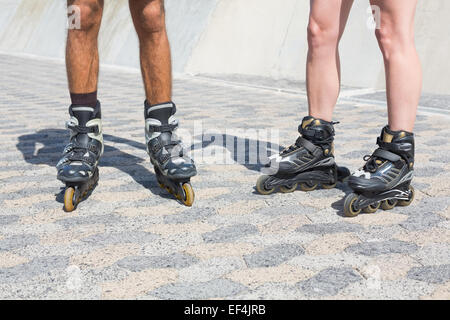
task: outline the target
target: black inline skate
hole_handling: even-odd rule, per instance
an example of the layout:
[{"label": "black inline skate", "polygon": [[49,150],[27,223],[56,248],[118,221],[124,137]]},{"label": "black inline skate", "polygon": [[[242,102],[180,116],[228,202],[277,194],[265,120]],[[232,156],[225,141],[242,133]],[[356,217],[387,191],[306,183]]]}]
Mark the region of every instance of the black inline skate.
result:
[{"label": "black inline skate", "polygon": [[346,216],[351,217],[357,216],[361,211],[368,213],[373,213],[377,211],[380,206],[385,210],[389,210],[393,208],[397,205],[404,206],[410,205],[414,198],[414,189],[410,184],[413,177],[414,153],[414,134],[404,131],[391,131],[387,125],[377,139],[379,148],[375,150],[371,156],[367,155],[364,157],[365,165],[350,176],[348,183],[354,192],[346,196],[344,203],[344,212]]},{"label": "black inline skate", "polygon": [[65,210],[69,212],[73,211],[77,206],[97,184],[99,177],[98,162],[103,152],[104,147],[103,143],[100,102],[97,102],[96,108],[80,105],[71,105],[69,108],[70,120],[66,122],[66,126],[70,131],[70,142],[64,149],[63,156],[56,166],[57,170],[57,179],[66,184],[64,199]]},{"label": "black inline skate", "polygon": [[334,153],[334,123],[325,121],[308,116],[303,119],[298,131],[301,135],[293,145],[285,149],[279,154],[270,158],[270,161],[266,168],[273,172],[268,175],[264,175],[259,178],[256,185],[257,192],[266,195],[273,193],[278,186],[281,192],[286,193],[295,191],[300,183],[300,189],[304,191],[311,191],[317,188],[319,184],[326,189],[334,188],[339,180],[340,182],[350,174],[347,168],[337,166],[335,162]]},{"label": "black inline skate", "polygon": [[196,168],[193,161],[189,157],[183,149],[181,142],[176,136],[174,132],[178,127],[178,120],[173,117],[176,112],[176,107],[173,102],[169,102],[155,105],[150,105],[146,100],[145,105],[146,135],[147,151],[154,168],[158,183],[161,188],[166,190],[187,206],[192,206],[194,199],[194,192],[189,179],[197,174]]}]

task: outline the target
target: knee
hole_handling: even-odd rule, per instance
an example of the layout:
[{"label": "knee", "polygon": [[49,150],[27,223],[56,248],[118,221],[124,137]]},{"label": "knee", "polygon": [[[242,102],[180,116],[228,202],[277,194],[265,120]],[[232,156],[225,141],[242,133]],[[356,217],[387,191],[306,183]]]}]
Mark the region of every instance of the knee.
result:
[{"label": "knee", "polygon": [[386,25],[381,28],[376,30],[375,33],[379,46],[385,60],[391,59],[394,54],[404,52],[404,51],[414,47],[414,36],[412,32],[400,30]]},{"label": "knee", "polygon": [[312,19],[311,19],[308,25],[307,31],[308,37],[308,44],[310,50],[319,50],[323,48],[336,47],[339,41],[339,31],[332,27],[327,28],[320,25]]},{"label": "knee", "polygon": [[96,1],[88,1],[90,2],[84,1],[75,1],[69,8],[69,13],[73,12],[73,14],[79,15],[79,30],[88,31],[94,28],[99,26],[101,21],[101,8],[100,4]]},{"label": "knee", "polygon": [[165,28],[164,8],[164,4],[163,0],[151,0],[145,6],[141,12],[139,22],[141,28],[140,28],[143,32],[153,34],[162,32]]}]

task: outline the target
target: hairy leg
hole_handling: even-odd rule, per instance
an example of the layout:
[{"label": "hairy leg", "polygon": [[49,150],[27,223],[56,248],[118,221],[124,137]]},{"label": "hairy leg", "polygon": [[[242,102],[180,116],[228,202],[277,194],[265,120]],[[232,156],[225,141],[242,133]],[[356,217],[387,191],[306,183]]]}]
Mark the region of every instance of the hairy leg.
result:
[{"label": "hairy leg", "polygon": [[390,128],[395,131],[400,130],[413,131],[422,85],[422,74],[420,62],[415,46],[414,39],[414,20],[417,3],[417,0],[371,0],[371,4],[379,7],[381,15],[381,23],[380,28],[376,30],[376,36],[384,58],[389,121]]},{"label": "hairy leg", "polygon": [[129,3],[134,25],[138,34],[140,45],[140,60],[147,101],[151,104],[156,104],[171,101],[172,89],[172,72],[170,47],[166,30],[165,21],[164,0],[129,0]]},{"label": "hairy leg", "polygon": [[314,117],[327,121],[331,121],[334,108],[337,101],[340,89],[340,62],[338,48],[339,42],[344,31],[345,26],[354,0],[311,0],[310,3],[311,8],[308,29],[308,42],[309,46],[306,70],[307,87],[309,108],[309,114]]},{"label": "hairy leg", "polygon": [[76,94],[83,94],[95,92],[97,89],[99,62],[97,39],[100,27],[104,2],[103,0],[67,0],[68,6],[77,6],[79,14],[81,13],[79,29],[70,29],[68,32],[66,50],[66,63],[69,87],[71,93]]}]

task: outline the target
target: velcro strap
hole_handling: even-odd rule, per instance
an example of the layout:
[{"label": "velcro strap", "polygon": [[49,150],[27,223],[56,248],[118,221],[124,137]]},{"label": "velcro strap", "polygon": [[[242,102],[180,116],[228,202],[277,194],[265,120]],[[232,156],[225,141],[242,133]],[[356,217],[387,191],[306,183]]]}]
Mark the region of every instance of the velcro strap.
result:
[{"label": "velcro strap", "polygon": [[69,123],[68,128],[78,133],[84,134],[93,133],[97,134],[99,133],[99,129],[98,125],[92,126],[86,127],[88,126],[70,125]]},{"label": "velcro strap", "polygon": [[401,157],[389,151],[379,148],[377,149],[376,149],[372,155],[372,157],[375,157],[380,158],[394,162],[398,161],[402,158]]},{"label": "velcro strap", "polygon": [[297,140],[296,143],[296,145],[300,147],[304,147],[306,149],[310,152],[313,153],[318,147],[306,139],[300,136]]},{"label": "velcro strap", "polygon": [[89,156],[85,156],[82,152],[74,152],[68,156],[68,159],[71,161],[79,161],[84,162],[91,166],[93,166],[95,161],[94,162],[94,158],[89,152]]},{"label": "velcro strap", "polygon": [[171,132],[173,131],[177,128],[178,124],[167,124],[165,125],[159,125],[161,126],[151,125],[149,126],[149,130],[153,132]]}]

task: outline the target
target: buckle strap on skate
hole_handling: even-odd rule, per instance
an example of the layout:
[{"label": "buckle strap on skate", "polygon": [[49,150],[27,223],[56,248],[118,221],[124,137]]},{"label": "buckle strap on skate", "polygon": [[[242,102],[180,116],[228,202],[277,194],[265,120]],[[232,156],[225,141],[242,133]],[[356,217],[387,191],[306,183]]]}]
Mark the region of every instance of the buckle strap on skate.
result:
[{"label": "buckle strap on skate", "polygon": [[84,156],[86,155],[81,152],[73,152],[67,156],[67,159],[71,161],[80,161],[92,167],[95,163],[94,157],[89,152],[89,156]]},{"label": "buckle strap on skate", "polygon": [[73,125],[69,123],[68,125],[67,123],[67,128],[80,134],[84,134],[93,133],[97,134],[100,132],[99,127],[98,125],[92,126],[86,127],[88,126]]},{"label": "buckle strap on skate", "polygon": [[149,130],[153,132],[171,132],[175,130],[178,126],[178,123],[174,124],[156,125],[151,125],[149,126]]},{"label": "buckle strap on skate", "polygon": [[379,148],[377,149],[376,149],[372,155],[372,158],[376,157],[377,158],[381,158],[387,160],[391,162],[396,162],[402,159],[401,158],[399,155],[398,155],[386,150]]},{"label": "buckle strap on skate", "polygon": [[413,162],[413,156],[411,153],[413,154],[414,146],[413,144],[407,142],[403,143],[399,142],[394,143],[384,142],[381,137],[377,137],[377,144],[383,149],[391,152],[399,156],[404,159],[407,163]]},{"label": "buckle strap on skate", "polygon": [[296,142],[296,145],[299,147],[303,147],[309,151],[310,153],[314,153],[314,151],[316,151],[318,147],[306,139],[300,136],[300,138],[299,136]]}]

